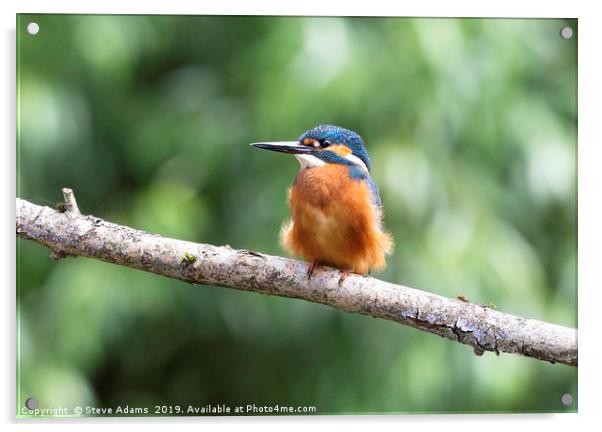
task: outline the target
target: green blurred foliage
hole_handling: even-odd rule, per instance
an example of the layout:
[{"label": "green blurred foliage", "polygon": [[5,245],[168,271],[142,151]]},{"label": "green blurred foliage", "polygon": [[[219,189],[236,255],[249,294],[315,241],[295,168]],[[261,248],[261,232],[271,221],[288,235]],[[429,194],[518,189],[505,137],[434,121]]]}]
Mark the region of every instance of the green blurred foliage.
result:
[{"label": "green blurred foliage", "polygon": [[[319,123],[337,124],[358,131],[366,141],[385,208],[385,223],[397,243],[387,270],[376,277],[451,297],[462,295],[477,303],[493,303],[502,311],[576,327],[576,124],[577,41],[559,38],[562,25],[578,26],[575,20],[240,17],[21,15],[18,21],[18,196],[49,206],[61,200],[60,187],[73,187],[83,212],[166,236],[279,254],[278,229],[288,215],[286,193],[299,167],[292,157],[253,150],[246,144],[261,140],[290,140]],[[576,369],[509,355],[476,357],[468,347],[392,323],[344,313],[324,306],[213,287],[196,286],[82,258],[51,261],[45,248],[18,240],[19,373],[18,406],[31,394],[48,405],[256,404],[315,405],[321,413],[576,410],[559,404],[562,393],[576,394]],[[31,37],[24,29],[31,20],[40,23],[40,33]]]}]

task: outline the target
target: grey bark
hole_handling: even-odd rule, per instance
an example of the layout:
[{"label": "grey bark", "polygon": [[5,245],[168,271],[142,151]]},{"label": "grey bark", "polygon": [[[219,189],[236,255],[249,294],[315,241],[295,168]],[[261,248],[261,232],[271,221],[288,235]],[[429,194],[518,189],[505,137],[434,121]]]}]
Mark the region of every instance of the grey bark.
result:
[{"label": "grey bark", "polygon": [[481,355],[486,351],[514,353],[550,362],[578,366],[577,330],[565,327],[503,313],[486,306],[453,299],[367,277],[349,275],[339,287],[337,270],[322,267],[317,269],[309,281],[306,276],[308,263],[245,250],[236,250],[228,246],[216,246],[172,239],[111,223],[90,215],[81,215],[71,189],[63,189],[66,204],[58,210],[33,204],[17,197],[16,233],[18,237],[35,241],[51,249],[53,258],[58,259],[69,255],[87,257],[142,270],[200,285],[215,285],[260,293],[301,299],[330,306],[342,310],[390,320],[472,346],[476,354]]}]

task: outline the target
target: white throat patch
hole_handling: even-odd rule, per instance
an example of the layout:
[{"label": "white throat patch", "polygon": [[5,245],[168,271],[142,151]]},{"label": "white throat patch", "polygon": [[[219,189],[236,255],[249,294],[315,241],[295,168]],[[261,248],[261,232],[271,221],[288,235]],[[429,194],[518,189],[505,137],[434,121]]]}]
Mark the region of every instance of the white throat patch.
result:
[{"label": "white throat patch", "polygon": [[301,166],[301,170],[308,168],[316,167],[325,165],[325,162],[319,159],[314,156],[305,154],[296,154],[295,156],[296,158],[299,162]]},{"label": "white throat patch", "polygon": [[[295,157],[299,162],[301,167],[299,168],[302,170],[306,168],[311,168],[315,167],[324,166],[326,163],[320,159],[312,155],[304,154],[296,154]],[[368,169],[364,162],[359,158],[353,155],[354,154],[350,154],[344,157],[366,173],[369,173]]]}]

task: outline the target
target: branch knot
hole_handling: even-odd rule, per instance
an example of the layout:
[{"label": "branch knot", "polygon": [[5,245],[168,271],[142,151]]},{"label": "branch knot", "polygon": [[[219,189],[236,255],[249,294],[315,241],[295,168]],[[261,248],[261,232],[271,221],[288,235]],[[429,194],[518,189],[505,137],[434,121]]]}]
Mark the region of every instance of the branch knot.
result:
[{"label": "branch knot", "polygon": [[62,191],[64,199],[64,213],[70,213],[74,215],[80,215],[81,213],[79,209],[72,189],[68,188],[63,188]]}]

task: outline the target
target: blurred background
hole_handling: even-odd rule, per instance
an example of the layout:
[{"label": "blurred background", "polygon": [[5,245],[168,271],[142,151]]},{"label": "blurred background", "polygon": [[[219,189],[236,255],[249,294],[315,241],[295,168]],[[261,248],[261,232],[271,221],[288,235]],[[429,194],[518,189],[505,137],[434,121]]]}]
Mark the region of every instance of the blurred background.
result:
[{"label": "blurred background", "polygon": [[[501,311],[576,328],[576,276],[577,20],[135,16],[19,15],[18,20],[18,196],[45,206],[61,202],[61,187],[73,187],[82,212],[169,237],[284,255],[277,242],[280,225],[289,216],[286,195],[299,167],[293,157],[250,149],[248,143],[263,140],[292,140],[314,125],[330,123],[358,131],[366,142],[385,209],[385,224],[397,243],[387,270],[373,276],[453,298],[461,294],[476,303],[493,303]],[[321,413],[573,411],[577,406],[577,369],[507,354],[475,356],[469,347],[396,324],[301,301],[189,284],[83,258],[51,261],[47,248],[18,239],[18,410],[31,395],[47,406],[191,404],[313,405]],[[575,31],[572,40],[560,38],[560,28],[568,25]],[[40,24],[35,37],[25,30],[30,21]],[[560,403],[565,392],[574,396],[568,408]]]}]

